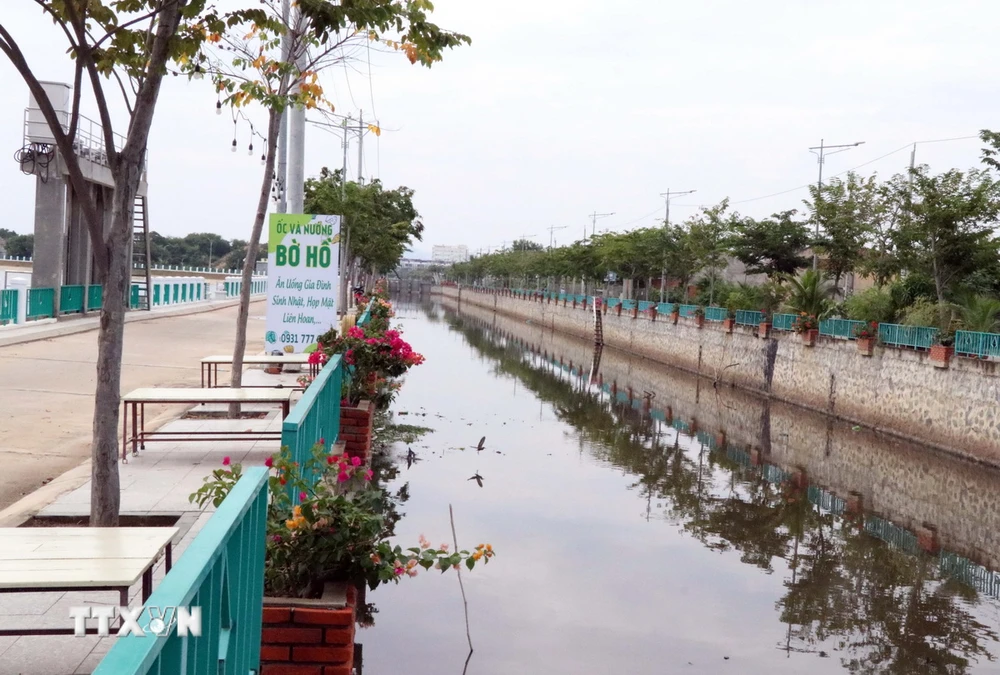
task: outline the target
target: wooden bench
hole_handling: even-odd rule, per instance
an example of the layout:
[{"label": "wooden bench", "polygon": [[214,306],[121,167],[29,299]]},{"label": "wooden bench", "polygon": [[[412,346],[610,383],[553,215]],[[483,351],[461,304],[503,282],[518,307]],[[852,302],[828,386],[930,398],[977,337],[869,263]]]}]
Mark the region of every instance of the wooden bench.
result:
[{"label": "wooden bench", "polygon": [[[269,355],[250,355],[244,356],[243,365],[261,365],[284,364],[309,365],[309,374],[314,377],[318,374],[320,364],[309,363],[309,354],[301,353],[297,354],[285,354],[281,356]],[[233,362],[233,355],[213,355],[201,359],[201,387],[206,388],[219,387],[218,380],[218,365],[227,365],[231,367]],[[280,387],[284,385],[244,385],[245,388]]]},{"label": "wooden bench", "polygon": [[[174,388],[139,388],[122,397],[124,407],[122,416],[123,434],[122,460],[127,463],[129,443],[132,447],[132,454],[137,455],[139,449],[145,449],[145,442],[155,440],[191,441],[202,440],[191,436],[208,437],[212,440],[224,441],[245,440],[280,440],[281,431],[145,431],[145,404],[152,404],[249,404],[253,403],[280,404],[283,420],[288,414],[294,389],[260,388],[247,389],[215,388],[208,389]],[[131,437],[129,433],[129,418],[128,411],[131,406]]]},{"label": "wooden bench", "polygon": [[[154,566],[161,554],[165,555],[166,571],[172,567],[172,541],[179,531],[172,527],[135,527],[113,528],[70,527],[0,528],[0,593],[95,591],[119,591],[119,606],[128,606],[129,588],[142,578],[142,602],[146,601],[152,592]],[[34,628],[0,629],[0,636],[27,635],[55,635],[74,634],[74,628]],[[67,626],[72,623],[67,613]],[[97,629],[88,629],[92,634]]]}]

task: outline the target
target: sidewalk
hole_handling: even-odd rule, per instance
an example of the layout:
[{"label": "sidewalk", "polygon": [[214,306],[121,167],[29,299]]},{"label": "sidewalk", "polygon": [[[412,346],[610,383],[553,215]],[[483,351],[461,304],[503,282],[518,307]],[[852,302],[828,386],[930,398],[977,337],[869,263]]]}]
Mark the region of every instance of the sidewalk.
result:
[{"label": "sidewalk", "polygon": [[[100,311],[94,311],[84,315],[74,315],[64,316],[57,319],[44,319],[21,324],[11,324],[0,327],[0,347],[14,345],[99,329]],[[148,311],[135,310],[127,311],[125,315],[125,324],[152,320],[160,318],[183,316],[237,306],[239,302],[239,298],[227,298],[219,300],[188,303],[157,307]],[[265,300],[264,296],[251,297],[251,309],[255,303]]]},{"label": "sidewalk", "polygon": [[[187,546],[211,515],[211,504],[203,511],[188,501],[188,496],[203,484],[203,478],[222,465],[223,458],[229,456],[232,462],[247,465],[262,465],[267,457],[279,450],[279,441],[247,441],[152,442],[127,464],[119,464],[121,483],[121,515],[178,517],[179,536],[174,542],[174,561],[179,560]],[[71,636],[0,637],[0,674],[36,675],[90,674],[117,638],[77,637]],[[75,605],[96,604],[118,605],[115,592],[68,593],[32,593],[0,594],[0,627],[67,627],[71,625],[68,608]],[[163,430],[180,431],[206,429],[219,430],[281,430],[280,412],[273,407],[246,405],[244,410],[267,410],[267,418],[252,420],[199,419],[176,419],[164,426]],[[89,513],[90,485],[88,472],[80,472],[79,484],[41,509],[39,516],[80,516]],[[245,384],[281,384],[295,387],[296,374],[268,375],[254,368],[245,372]],[[140,605],[141,582],[130,590],[131,606]],[[164,575],[162,559],[154,570],[154,589]],[[197,412],[222,411],[226,406],[198,406]]]}]

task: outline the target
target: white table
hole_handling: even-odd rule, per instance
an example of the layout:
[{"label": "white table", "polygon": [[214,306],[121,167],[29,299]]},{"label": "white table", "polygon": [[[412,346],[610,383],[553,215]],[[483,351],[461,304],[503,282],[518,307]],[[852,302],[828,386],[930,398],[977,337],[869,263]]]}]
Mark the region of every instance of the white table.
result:
[{"label": "white table", "polygon": [[[309,354],[300,353],[296,354],[284,354],[280,356],[270,355],[245,355],[243,361],[244,365],[261,365],[284,364],[309,365],[309,373],[314,377],[318,374],[319,364],[309,363]],[[218,387],[218,365],[232,365],[233,361],[232,355],[213,355],[201,359],[201,387]],[[273,386],[279,387],[283,385],[254,385],[258,387]]]},{"label": "white table", "polygon": [[[152,568],[161,554],[165,555],[166,571],[172,567],[172,540],[179,533],[176,527],[99,528],[83,527],[51,527],[23,528],[0,528],[0,593],[71,591],[119,591],[119,605],[127,607],[129,588],[142,578],[142,602],[147,600],[152,591]],[[36,629],[0,629],[0,636],[23,635],[52,635],[73,634],[73,627]]]},{"label": "white table", "polygon": [[[207,436],[220,441],[247,440],[280,440],[280,431],[145,431],[145,404],[207,404],[211,403],[230,404],[268,403],[281,405],[283,419],[288,416],[293,389],[262,388],[246,389],[217,388],[205,389],[179,388],[139,388],[123,396],[123,441],[122,460],[127,463],[128,445],[132,444],[132,454],[137,455],[139,449],[145,449],[145,442],[155,440],[192,441],[200,440],[190,436]],[[130,406],[132,413],[131,437],[128,433],[128,414]]]}]

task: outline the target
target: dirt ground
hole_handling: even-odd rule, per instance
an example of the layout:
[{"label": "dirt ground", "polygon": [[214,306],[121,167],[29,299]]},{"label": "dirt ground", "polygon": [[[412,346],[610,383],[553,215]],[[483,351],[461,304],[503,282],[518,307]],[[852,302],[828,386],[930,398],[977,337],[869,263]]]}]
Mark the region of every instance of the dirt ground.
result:
[{"label": "dirt ground", "polygon": [[[97,330],[0,348],[0,510],[89,457],[96,372]],[[123,393],[145,386],[199,387],[200,383],[199,361],[203,356],[231,353],[235,330],[236,306],[213,311],[126,324],[121,388]],[[262,348],[264,303],[255,301],[251,306],[247,351],[252,354]],[[149,406],[146,419],[151,419],[166,409]],[[220,369],[220,379],[227,377]]]}]

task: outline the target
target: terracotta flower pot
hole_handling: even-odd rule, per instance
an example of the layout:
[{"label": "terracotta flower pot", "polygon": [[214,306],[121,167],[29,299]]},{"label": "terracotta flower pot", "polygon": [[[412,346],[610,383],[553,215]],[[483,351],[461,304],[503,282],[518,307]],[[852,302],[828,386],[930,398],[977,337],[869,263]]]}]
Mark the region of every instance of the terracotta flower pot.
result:
[{"label": "terracotta flower pot", "polygon": [[705,319],[704,316],[695,316],[694,318],[696,326],[699,329],[703,328]]},{"label": "terracotta flower pot", "polygon": [[650,320],[655,322],[657,317],[657,309],[655,306],[648,309],[648,313]]},{"label": "terracotta flower pot", "polygon": [[803,344],[808,347],[814,347],[819,333],[818,329],[811,329],[803,331],[800,335],[802,339]]},{"label": "terracotta flower pot", "polygon": [[930,360],[935,367],[942,368],[948,368],[949,366],[950,360],[954,353],[954,347],[937,344],[931,346],[930,353]]},{"label": "terracotta flower pot", "polygon": [[858,351],[862,356],[871,357],[873,354],[873,350],[875,342],[874,338],[859,337],[857,340],[857,347]]},{"label": "terracotta flower pot", "polygon": [[759,324],[758,337],[762,339],[766,339],[769,338],[771,331],[771,326],[770,322],[764,321]]},{"label": "terracotta flower pot", "polygon": [[670,313],[670,319],[671,323],[675,325],[678,323],[679,317],[679,312],[675,310]]},{"label": "terracotta flower pot", "polygon": [[735,325],[735,319],[731,318],[727,318],[722,321],[723,328],[726,333],[732,333]]}]

